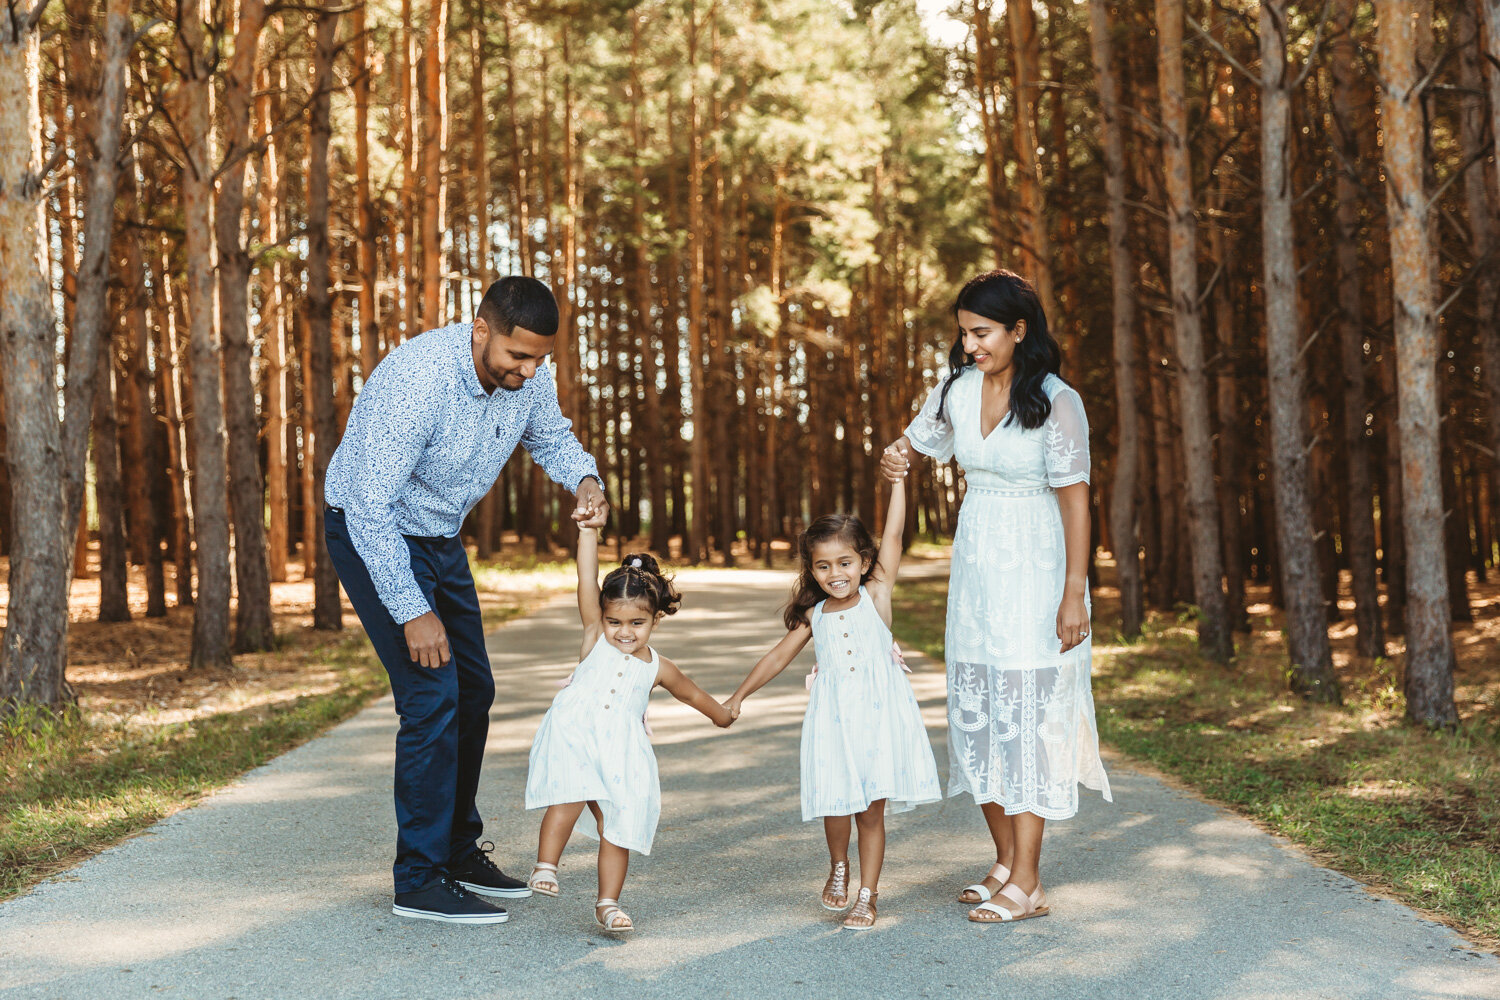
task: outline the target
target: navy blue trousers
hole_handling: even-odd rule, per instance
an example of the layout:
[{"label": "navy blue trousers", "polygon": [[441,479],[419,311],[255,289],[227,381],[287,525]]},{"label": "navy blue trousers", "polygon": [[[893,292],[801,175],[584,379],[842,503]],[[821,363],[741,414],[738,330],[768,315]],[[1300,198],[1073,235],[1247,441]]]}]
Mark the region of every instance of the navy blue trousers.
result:
[{"label": "navy blue trousers", "polygon": [[394,795],[398,834],[393,874],[396,893],[418,890],[472,853],[483,830],[475,799],[495,690],[476,590],[460,538],[405,536],[415,579],[446,630],[452,658],[440,668],[426,668],[411,660],[402,625],[397,623],[380,600],[365,565],[350,541],[343,511],[327,509],[324,520],[328,551],[342,584],[389,677],[400,721],[395,754]]}]

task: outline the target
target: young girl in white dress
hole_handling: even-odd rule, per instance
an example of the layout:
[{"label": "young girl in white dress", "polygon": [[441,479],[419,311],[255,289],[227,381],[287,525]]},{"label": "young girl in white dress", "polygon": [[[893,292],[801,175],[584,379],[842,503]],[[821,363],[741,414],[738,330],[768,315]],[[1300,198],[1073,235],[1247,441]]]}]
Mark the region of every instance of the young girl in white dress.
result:
[{"label": "young girl in white dress", "polygon": [[[579,665],[542,720],[531,749],[525,803],[527,809],[547,808],[540,827],[537,859],[529,883],[535,893],[556,897],[559,893],[558,864],[573,828],[600,840],[595,920],[606,932],[623,933],[634,929],[632,920],[618,905],[632,850],[649,855],[660,812],[660,791],[657,764],[643,718],[652,689],[658,684],[723,728],[732,722],[731,713],[647,643],[659,621],[679,608],[681,599],[650,554],[626,555],[623,565],[598,582],[598,535],[596,529],[580,529],[578,555],[578,606],[584,630]],[[593,821],[582,818],[586,806]]]},{"label": "young girl in white dress", "polygon": [[[737,718],[743,700],[784,670],[811,638],[817,655],[801,739],[801,797],[804,822],[823,817],[832,869],[821,894],[822,906],[837,913],[848,909],[841,926],[849,930],[873,928],[885,843],[884,814],[887,806],[898,812],[941,798],[935,762],[917,703],[890,631],[892,590],[900,560],[905,510],[904,485],[895,483],[879,552],[859,519],[844,514],[821,517],[804,532],[799,544],[801,572],[784,615],[788,634],[757,662],[725,707]],[[861,886],[850,908],[848,852],[852,817],[857,828]]]}]

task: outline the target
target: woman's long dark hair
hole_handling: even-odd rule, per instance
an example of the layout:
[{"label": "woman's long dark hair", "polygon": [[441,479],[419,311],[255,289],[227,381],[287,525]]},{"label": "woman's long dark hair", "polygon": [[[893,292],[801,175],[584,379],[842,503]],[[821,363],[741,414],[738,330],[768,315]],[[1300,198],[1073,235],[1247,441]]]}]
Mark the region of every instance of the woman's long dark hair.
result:
[{"label": "woman's long dark hair", "polygon": [[[1011,329],[1022,319],[1026,322],[1025,337],[1016,345],[1013,363],[1016,369],[1010,392],[1009,411],[1001,423],[1007,424],[1015,417],[1023,429],[1039,428],[1050,415],[1051,405],[1043,386],[1046,375],[1059,373],[1061,351],[1048,329],[1046,316],[1034,287],[1025,278],[1006,270],[993,270],[970,279],[958,294],[952,309],[955,319],[959,310],[975,313]],[[963,349],[963,331],[959,330],[949,352],[950,373],[943,384],[938,412],[941,418],[948,393],[956,380],[974,361]]]},{"label": "woman's long dark hair", "polygon": [[808,624],[808,610],[830,596],[819,585],[812,573],[812,547],[816,544],[835,539],[844,541],[869,563],[869,567],[861,576],[860,585],[865,584],[874,571],[877,551],[873,538],[859,519],[850,515],[834,514],[820,517],[805,530],[799,540],[799,576],[793,587],[792,596],[784,611],[784,623],[789,630]]},{"label": "woman's long dark hair", "polygon": [[620,567],[609,573],[600,586],[600,605],[602,611],[610,601],[642,601],[654,613],[674,614],[681,605],[681,596],[672,585],[671,578],[664,575],[655,557],[648,553],[636,553],[625,556]]}]

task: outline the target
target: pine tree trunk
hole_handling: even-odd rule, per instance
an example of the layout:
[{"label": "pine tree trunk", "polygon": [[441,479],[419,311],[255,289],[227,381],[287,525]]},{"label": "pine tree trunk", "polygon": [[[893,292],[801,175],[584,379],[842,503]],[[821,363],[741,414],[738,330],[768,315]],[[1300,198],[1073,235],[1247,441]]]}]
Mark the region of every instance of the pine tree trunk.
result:
[{"label": "pine tree trunk", "polygon": [[[129,430],[136,440],[127,453],[133,470],[130,480],[132,494],[139,495],[132,502],[134,533],[143,545],[148,618],[166,616],[165,586],[160,517],[150,487],[153,477],[160,475],[166,463],[152,408],[150,358],[151,347],[147,309],[145,270],[139,232],[129,232],[123,237],[125,266],[122,278],[130,294],[126,315],[131,345],[125,390],[131,397],[136,420]],[[141,204],[135,155],[132,148],[125,158],[122,197],[132,216],[138,217]],[[158,357],[157,366],[165,363]]]},{"label": "pine tree trunk", "polygon": [[1196,258],[1196,224],[1189,156],[1182,40],[1184,23],[1181,0],[1157,0],[1158,49],[1163,127],[1162,144],[1168,203],[1174,341],[1178,364],[1179,425],[1183,444],[1194,598],[1199,610],[1199,647],[1212,661],[1227,662],[1234,653],[1223,582],[1222,554],[1215,483],[1208,384],[1205,368]]},{"label": "pine tree trunk", "polygon": [[158,315],[160,320],[155,324],[158,386],[158,397],[161,401],[167,441],[169,493],[172,516],[171,543],[175,577],[174,588],[178,607],[194,605],[192,537],[192,502],[188,486],[186,425],[183,416],[183,355],[176,287],[168,243],[164,235],[154,285],[159,291]]},{"label": "pine tree trunk", "polygon": [[1118,440],[1113,470],[1109,516],[1111,543],[1116,560],[1121,601],[1122,635],[1130,639],[1140,634],[1143,617],[1143,595],[1136,522],[1136,498],[1141,446],[1136,378],[1137,360],[1134,267],[1129,244],[1129,219],[1126,197],[1125,151],[1119,80],[1115,70],[1108,0],[1089,0],[1092,58],[1097,81],[1102,117],[1106,191],[1109,205],[1109,240],[1113,321],[1112,334]]},{"label": "pine tree trunk", "polygon": [[328,149],[331,132],[330,113],[333,70],[339,14],[337,8],[326,6],[318,12],[312,70],[313,82],[307,179],[308,225],[308,315],[307,332],[311,345],[311,369],[305,380],[304,394],[311,397],[315,442],[312,457],[315,536],[307,541],[309,551],[314,553],[314,629],[337,630],[343,628],[339,579],[328,555],[322,524],[326,471],[339,437],[333,396],[332,301],[329,253],[329,182]]},{"label": "pine tree trunk", "polygon": [[97,619],[102,622],[130,621],[126,540],[123,502],[124,496],[119,449],[119,429],[116,412],[116,392],[111,331],[106,328],[99,340],[99,357],[92,411],[93,421],[92,450],[96,472],[94,487],[100,534],[100,600]]},{"label": "pine tree trunk", "polygon": [[196,3],[185,6],[176,41],[183,75],[175,100],[175,116],[182,139],[184,158],[181,183],[187,281],[193,456],[191,481],[194,515],[194,537],[198,582],[190,661],[194,668],[229,666],[231,662],[229,617],[230,581],[226,442],[221,371],[223,356],[214,313],[213,141],[211,131],[213,108],[212,64],[208,57],[202,8]]},{"label": "pine tree trunk", "polygon": [[976,43],[975,72],[984,141],[984,153],[986,172],[986,206],[995,266],[1004,266],[1008,261],[1008,248],[1003,236],[1002,211],[1007,200],[1002,158],[999,119],[993,73],[993,53],[989,1],[975,0],[973,24]]},{"label": "pine tree trunk", "polygon": [[[279,259],[262,269],[263,281],[261,293],[262,339],[265,385],[262,409],[265,425],[268,526],[266,540],[269,580],[285,583],[291,547],[290,530],[290,501],[288,485],[287,336],[289,309],[284,290],[283,265]],[[285,201],[287,186],[281,166],[279,137],[272,131],[279,102],[272,102],[270,69],[263,74],[262,94],[257,98],[259,123],[264,134],[263,175],[268,195],[261,203],[261,229],[263,242],[272,246],[280,240],[280,207]],[[284,59],[278,73],[284,90],[286,71]]]},{"label": "pine tree trunk", "polygon": [[442,309],[443,299],[441,225],[445,212],[445,182],[443,164],[447,146],[446,71],[446,40],[448,0],[430,0],[423,58],[423,85],[420,89],[422,132],[420,155],[420,170],[422,198],[420,240],[423,264],[421,325],[426,329],[446,325],[447,318]]},{"label": "pine tree trunk", "polygon": [[234,530],[237,597],[234,649],[235,653],[269,651],[275,648],[265,522],[265,487],[259,462],[260,430],[252,372],[252,351],[249,328],[249,281],[252,263],[246,246],[242,222],[245,206],[245,174],[251,152],[250,136],[257,53],[267,10],[262,0],[239,0],[238,28],[224,82],[225,113],[223,117],[224,161],[215,213],[220,321],[223,341],[225,404],[227,422],[231,509]]},{"label": "pine tree trunk", "polygon": [[[1489,505],[1485,515],[1492,525],[1500,524],[1500,274],[1496,274],[1500,266],[1500,178],[1500,127],[1500,0],[1479,0],[1484,19],[1484,49],[1464,56],[1464,84],[1466,89],[1479,90],[1479,81],[1473,78],[1481,75],[1489,98],[1490,130],[1496,159],[1489,165],[1481,161],[1472,164],[1464,181],[1477,265],[1480,269],[1477,287],[1477,326],[1481,349],[1481,369],[1488,416],[1488,443],[1493,456],[1490,462]],[[1482,138],[1483,124],[1477,119],[1483,110],[1483,99],[1467,98],[1464,116],[1464,153],[1466,161],[1471,154],[1470,137],[1476,130]],[[1482,237],[1485,252],[1478,250]],[[1475,48],[1479,50],[1480,40],[1476,38]]]},{"label": "pine tree trunk", "polygon": [[[357,300],[361,371],[362,378],[368,381],[380,358],[378,307],[376,292],[378,235],[371,198],[369,140],[369,108],[373,68],[370,63],[365,4],[354,4],[351,10],[353,51],[355,66],[353,85],[355,105],[355,193],[358,231],[356,235],[359,288]],[[475,109],[477,121],[484,121],[484,108],[482,70],[476,69]],[[479,188],[480,202],[487,207],[487,184]],[[487,233],[487,218],[480,232]],[[482,157],[482,131],[480,152]]]},{"label": "pine tree trunk", "polygon": [[1454,653],[1449,632],[1450,614],[1443,532],[1440,429],[1436,372],[1438,339],[1433,258],[1428,218],[1431,208],[1424,182],[1424,125],[1416,42],[1419,12],[1400,0],[1376,0],[1379,69],[1384,85],[1381,98],[1384,132],[1387,204],[1391,242],[1405,545],[1407,558],[1406,675],[1407,718],[1428,726],[1448,726],[1457,722],[1452,675]]},{"label": "pine tree trunk", "polygon": [[1289,168],[1292,72],[1286,63],[1287,0],[1267,0],[1260,6],[1261,102],[1262,235],[1272,470],[1280,574],[1287,615],[1288,651],[1291,663],[1291,688],[1312,700],[1337,703],[1342,699],[1332,665],[1312,517],[1305,425],[1307,404],[1302,362],[1303,338],[1298,316],[1297,260],[1292,209],[1294,196]]},{"label": "pine tree trunk", "polygon": [[688,262],[688,333],[693,423],[691,450],[691,501],[690,536],[684,551],[686,562],[697,563],[706,560],[711,504],[708,449],[709,437],[707,392],[704,375],[705,336],[703,326],[704,240],[702,213],[702,149],[697,68],[698,24],[695,0],[688,0],[688,65],[690,74],[688,147],[689,157],[686,195],[688,210],[687,246]]},{"label": "pine tree trunk", "polygon": [[657,352],[657,326],[651,320],[650,266],[645,228],[646,201],[648,193],[642,156],[646,141],[641,119],[645,96],[642,89],[640,69],[640,38],[643,14],[638,10],[631,14],[630,68],[629,75],[632,191],[630,205],[631,238],[628,247],[628,314],[634,342],[642,360],[642,395],[645,413],[645,425],[651,432],[649,439],[653,441],[647,461],[647,470],[651,515],[650,549],[662,554],[667,552],[669,543],[666,498],[666,466],[656,446],[662,439],[656,434],[662,423]]},{"label": "pine tree trunk", "polygon": [[[485,43],[484,23],[477,0],[470,8],[471,28],[470,33],[472,116],[471,120],[472,168],[475,180],[473,210],[477,216],[473,268],[482,295],[494,278],[490,258],[490,174],[488,150],[488,102],[484,77]],[[495,551],[495,517],[501,491],[500,486],[492,486],[476,508],[476,556],[481,559],[489,559]],[[553,359],[559,400],[564,413],[569,413],[565,371],[571,317],[567,315],[566,288],[560,288],[558,298],[560,311],[558,348]]]},{"label": "pine tree trunk", "polygon": [[38,25],[26,19],[26,7],[0,7],[0,288],[0,365],[5,373],[4,402],[14,535],[10,558],[7,624],[0,652],[0,715],[26,703],[59,709],[73,698],[65,677],[67,602],[76,515],[64,498],[63,472],[57,460],[62,441],[54,376],[56,335],[47,252],[43,194]]},{"label": "pine tree trunk", "polygon": [[534,266],[530,232],[530,197],[528,172],[523,152],[523,141],[519,121],[518,102],[519,96],[514,68],[515,52],[512,42],[514,13],[511,4],[512,0],[502,0],[502,19],[504,43],[503,57],[506,69],[506,91],[512,177],[512,230],[516,235],[521,274],[528,276],[532,275]]},{"label": "pine tree trunk", "polygon": [[1365,657],[1385,656],[1386,650],[1378,598],[1371,443],[1366,424],[1370,409],[1364,369],[1365,325],[1359,258],[1362,172],[1355,92],[1356,48],[1353,36],[1356,0],[1341,0],[1339,17],[1342,36],[1331,42],[1334,140],[1337,155],[1336,202],[1339,322],[1343,393],[1342,410],[1348,521],[1343,540],[1349,560],[1356,613],[1358,653]]},{"label": "pine tree trunk", "polygon": [[1037,131],[1037,106],[1041,91],[1039,64],[1040,46],[1032,0],[1008,0],[1008,17],[1014,63],[1014,124],[1021,211],[1019,215],[1022,271],[1034,284],[1051,328],[1055,335],[1066,326],[1058,311],[1053,287],[1051,251],[1044,191],[1041,178]]}]

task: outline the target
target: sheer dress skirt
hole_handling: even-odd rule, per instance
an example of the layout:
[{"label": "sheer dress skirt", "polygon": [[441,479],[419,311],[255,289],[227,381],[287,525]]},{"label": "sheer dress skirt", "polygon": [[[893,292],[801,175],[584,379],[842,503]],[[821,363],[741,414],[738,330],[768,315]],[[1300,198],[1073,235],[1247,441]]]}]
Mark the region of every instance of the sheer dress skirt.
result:
[{"label": "sheer dress skirt", "polygon": [[949,796],[970,793],[978,803],[1000,802],[1008,813],[1030,812],[1048,819],[1066,819],[1077,813],[1079,782],[1112,799],[1100,755],[1091,686],[1091,638],[1061,655],[1055,620],[1064,586],[1066,566],[1062,522],[1055,492],[1047,487],[1028,490],[985,489],[971,486],[963,502],[954,541],[946,634],[950,768]]}]

